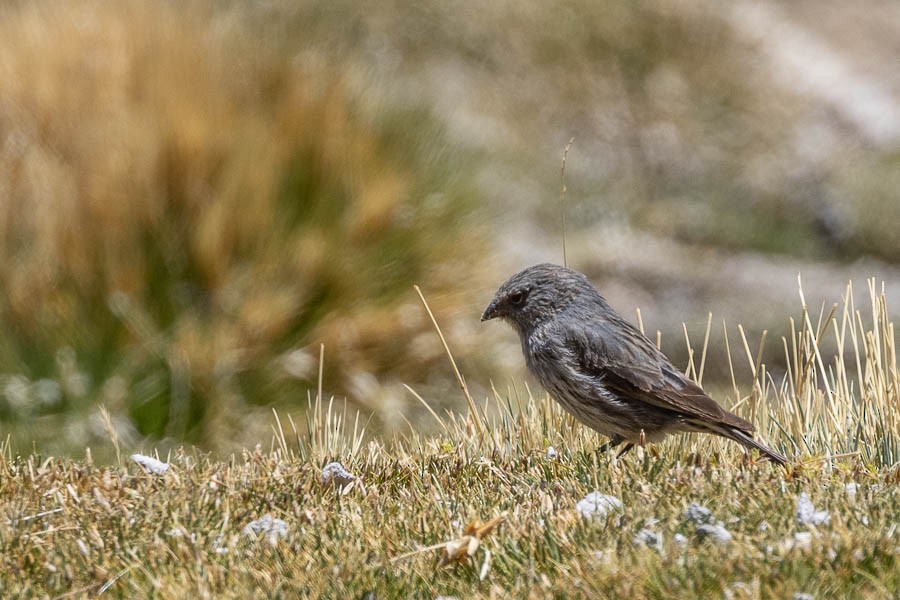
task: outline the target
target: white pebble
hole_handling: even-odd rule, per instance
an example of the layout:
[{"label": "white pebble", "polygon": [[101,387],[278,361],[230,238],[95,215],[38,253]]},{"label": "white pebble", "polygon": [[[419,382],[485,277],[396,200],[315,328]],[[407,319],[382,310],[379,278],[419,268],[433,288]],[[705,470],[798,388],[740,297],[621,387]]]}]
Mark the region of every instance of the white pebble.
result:
[{"label": "white pebble", "polygon": [[712,522],[712,514],[710,510],[704,506],[700,505],[696,503],[692,503],[685,512],[685,519],[697,525],[699,525]]},{"label": "white pebble", "polygon": [[785,539],[782,544],[786,550],[798,549],[799,550],[807,550],[811,547],[813,538],[812,533],[808,531],[794,533],[794,537]]},{"label": "white pebble", "polygon": [[221,555],[229,553],[229,549],[223,539],[222,535],[219,535],[216,539],[213,544],[213,548],[216,553]]},{"label": "white pebble", "polygon": [[244,535],[255,538],[261,535],[265,535],[268,541],[273,545],[277,543],[278,538],[287,536],[288,529],[287,524],[284,520],[272,517],[270,514],[253,521],[244,527],[243,531]]},{"label": "white pebble", "polygon": [[357,478],[348,471],[345,468],[340,462],[332,462],[324,467],[321,476],[321,481],[323,485],[331,485],[342,488],[348,485]]},{"label": "white pebble", "polygon": [[595,491],[588,494],[576,504],[576,509],[583,518],[590,519],[601,519],[611,512],[622,508],[622,502],[616,497]]},{"label": "white pebble", "polygon": [[826,524],[831,520],[828,511],[816,511],[814,506],[808,495],[803,491],[797,499],[796,518],[799,524],[804,525],[817,525]]},{"label": "white pebble", "polygon": [[643,528],[633,537],[633,544],[636,546],[646,546],[657,550],[661,550],[663,540],[662,535],[648,528]]},{"label": "white pebble", "polygon": [[145,469],[149,473],[159,475],[165,474],[169,470],[170,465],[151,457],[139,454],[131,454],[131,459]]},{"label": "white pebble", "polygon": [[717,543],[722,544],[730,542],[733,538],[732,534],[723,526],[720,524],[710,524],[706,523],[698,526],[697,529],[697,533],[702,537],[708,537]]},{"label": "white pebble", "polygon": [[553,460],[557,459],[559,455],[557,450],[553,446],[549,446],[547,449],[546,453],[546,457],[551,460]]}]

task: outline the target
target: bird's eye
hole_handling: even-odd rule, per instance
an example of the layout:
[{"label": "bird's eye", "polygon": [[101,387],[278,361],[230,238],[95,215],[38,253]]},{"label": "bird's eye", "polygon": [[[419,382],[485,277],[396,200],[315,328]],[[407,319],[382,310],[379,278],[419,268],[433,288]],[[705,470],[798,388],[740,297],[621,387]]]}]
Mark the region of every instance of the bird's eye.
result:
[{"label": "bird's eye", "polygon": [[520,306],[524,304],[525,299],[526,295],[524,291],[516,291],[509,295],[508,299],[510,304],[514,306]]}]

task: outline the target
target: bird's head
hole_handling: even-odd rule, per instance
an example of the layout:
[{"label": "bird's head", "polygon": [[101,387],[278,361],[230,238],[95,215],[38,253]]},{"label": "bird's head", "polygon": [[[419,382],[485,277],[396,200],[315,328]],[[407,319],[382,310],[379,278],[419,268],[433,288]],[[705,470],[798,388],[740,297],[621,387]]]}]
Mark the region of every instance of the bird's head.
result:
[{"label": "bird's head", "polygon": [[599,295],[582,273],[560,266],[546,263],[530,267],[514,275],[502,284],[481,317],[482,321],[500,318],[510,323],[522,334],[545,320],[550,319],[573,304],[579,299],[599,299]]}]

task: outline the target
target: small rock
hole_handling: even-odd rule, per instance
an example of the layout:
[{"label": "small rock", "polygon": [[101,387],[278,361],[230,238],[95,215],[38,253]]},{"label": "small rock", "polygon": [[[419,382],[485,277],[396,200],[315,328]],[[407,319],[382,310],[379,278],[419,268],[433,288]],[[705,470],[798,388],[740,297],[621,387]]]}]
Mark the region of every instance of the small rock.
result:
[{"label": "small rock", "polygon": [[546,453],[546,457],[551,460],[554,460],[558,458],[559,454],[557,450],[553,446],[549,446],[547,449]]},{"label": "small rock", "polygon": [[785,539],[782,543],[783,547],[787,550],[797,549],[800,550],[807,550],[811,548],[813,538],[812,533],[808,531],[794,533],[794,537]]},{"label": "small rock", "polygon": [[213,543],[213,548],[216,554],[220,554],[221,555],[226,554],[230,551],[226,544],[221,535],[219,535]]},{"label": "small rock", "polygon": [[799,524],[804,525],[817,525],[826,524],[831,520],[828,511],[816,511],[814,506],[809,497],[805,492],[801,492],[797,500],[796,518]]},{"label": "small rock", "polygon": [[611,512],[622,508],[622,503],[617,497],[603,494],[596,491],[588,494],[576,504],[576,509],[583,518],[590,519],[599,519],[604,517]]},{"label": "small rock", "polygon": [[723,526],[720,524],[703,523],[697,527],[697,532],[700,537],[708,537],[717,543],[722,544],[730,542],[733,538],[732,534]]},{"label": "small rock", "polygon": [[643,528],[633,537],[633,544],[636,546],[646,546],[660,551],[662,547],[662,535],[647,528]]},{"label": "small rock", "polygon": [[151,457],[139,454],[133,454],[130,458],[142,467],[149,473],[157,475],[163,475],[169,470],[170,465]]},{"label": "small rock", "polygon": [[688,541],[687,537],[680,533],[676,533],[673,537],[673,540],[676,545],[680,547],[683,547],[687,545]]},{"label": "small rock", "polygon": [[799,592],[795,592],[792,597],[792,600],[814,600],[814,595],[810,593]]},{"label": "small rock", "polygon": [[700,505],[696,503],[692,503],[685,512],[685,519],[697,525],[705,524],[712,522],[712,514],[710,510],[704,506]]},{"label": "small rock", "polygon": [[736,598],[744,598],[753,596],[752,592],[753,588],[748,584],[744,582],[737,581],[726,587],[723,591],[723,597],[726,600],[733,600]]},{"label": "small rock", "polygon": [[339,488],[343,488],[353,482],[357,478],[347,470],[340,462],[333,462],[326,465],[323,469],[321,477],[321,481],[323,485],[332,485]]},{"label": "small rock", "polygon": [[255,538],[261,535],[265,535],[269,542],[274,545],[280,537],[286,537],[288,530],[287,524],[283,519],[273,518],[270,514],[253,521],[244,527],[243,532],[246,536]]}]

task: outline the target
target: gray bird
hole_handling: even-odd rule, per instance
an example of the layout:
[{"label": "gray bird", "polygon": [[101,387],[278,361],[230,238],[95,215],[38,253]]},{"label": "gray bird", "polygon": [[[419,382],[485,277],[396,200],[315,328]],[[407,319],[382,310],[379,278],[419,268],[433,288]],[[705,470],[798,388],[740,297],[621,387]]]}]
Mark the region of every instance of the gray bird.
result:
[{"label": "gray bird", "polygon": [[621,456],[637,443],[661,441],[667,434],[679,432],[704,432],[725,437],[758,451],[777,464],[786,464],[785,457],[753,439],[754,425],[723,409],[696,384],[684,376],[651,341],[614,311],[583,274],[567,268],[551,264],[540,264],[521,271],[503,283],[482,315],[482,321],[500,318],[512,325],[519,335],[527,367],[549,393],[569,412],[586,425],[611,439],[604,449],[626,443]]}]

